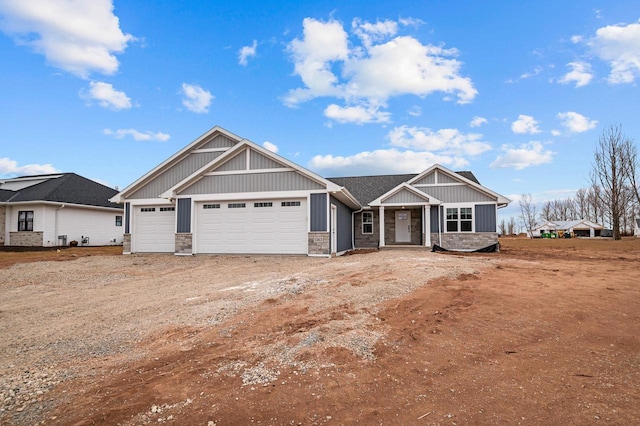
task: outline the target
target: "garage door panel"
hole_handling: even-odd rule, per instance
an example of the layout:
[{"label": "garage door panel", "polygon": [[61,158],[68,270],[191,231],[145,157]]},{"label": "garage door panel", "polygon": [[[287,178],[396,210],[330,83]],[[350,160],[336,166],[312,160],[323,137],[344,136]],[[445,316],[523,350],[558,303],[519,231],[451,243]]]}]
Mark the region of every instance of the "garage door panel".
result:
[{"label": "garage door panel", "polygon": [[286,200],[300,205],[289,207],[282,207],[282,200],[264,201],[243,201],[245,208],[228,208],[228,203],[221,201],[219,209],[204,209],[202,204],[197,205],[196,226],[196,253],[262,254],[307,254],[307,225],[306,200],[301,200]]},{"label": "garage door panel", "polygon": [[174,252],[175,248],[175,208],[163,206],[147,206],[134,208],[133,252]]}]

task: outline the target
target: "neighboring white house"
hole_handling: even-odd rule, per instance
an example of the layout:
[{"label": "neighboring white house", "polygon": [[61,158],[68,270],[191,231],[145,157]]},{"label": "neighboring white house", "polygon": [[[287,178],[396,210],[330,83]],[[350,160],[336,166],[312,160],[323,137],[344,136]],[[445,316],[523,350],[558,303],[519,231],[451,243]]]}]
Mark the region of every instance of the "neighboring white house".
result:
[{"label": "neighboring white house", "polygon": [[603,228],[603,226],[585,219],[580,220],[566,221],[546,221],[532,230],[532,235],[534,238],[539,237],[543,234],[548,233],[552,233],[557,234],[559,231],[571,233],[574,237],[599,237]]},{"label": "neighboring white house", "polygon": [[636,218],[635,220],[635,224],[634,235],[635,237],[640,238],[640,218]]},{"label": "neighboring white house", "polygon": [[8,179],[0,179],[0,245],[11,246],[65,246],[75,240],[81,245],[108,245],[123,244],[123,207],[108,201],[117,191],[73,173],[60,173],[45,175],[20,177]]}]

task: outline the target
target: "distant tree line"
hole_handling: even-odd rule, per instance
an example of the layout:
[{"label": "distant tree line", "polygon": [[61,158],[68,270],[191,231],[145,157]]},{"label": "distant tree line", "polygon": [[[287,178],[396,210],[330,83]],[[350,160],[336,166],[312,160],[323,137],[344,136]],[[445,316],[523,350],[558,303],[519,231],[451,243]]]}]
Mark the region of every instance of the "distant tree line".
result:
[{"label": "distant tree line", "polygon": [[[575,197],[544,202],[538,216],[536,212],[536,208],[529,194],[524,194],[520,201],[521,215],[520,219],[523,227],[529,234],[536,225],[545,221],[564,221],[585,219],[601,224],[612,231],[614,239],[619,239],[623,235],[630,235],[634,232],[635,219],[640,217],[640,165],[636,145],[625,136],[620,125],[612,125],[600,135],[596,148],[590,176],[590,187],[577,190]],[[504,224],[499,224],[500,232]]]}]

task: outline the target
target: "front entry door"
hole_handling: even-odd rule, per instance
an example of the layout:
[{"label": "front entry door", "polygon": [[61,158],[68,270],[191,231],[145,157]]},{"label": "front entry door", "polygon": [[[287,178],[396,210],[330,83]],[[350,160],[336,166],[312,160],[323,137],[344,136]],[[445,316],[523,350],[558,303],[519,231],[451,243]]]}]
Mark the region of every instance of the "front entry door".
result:
[{"label": "front entry door", "polygon": [[411,234],[410,229],[411,225],[411,212],[408,210],[397,210],[395,213],[395,243],[411,243]]}]

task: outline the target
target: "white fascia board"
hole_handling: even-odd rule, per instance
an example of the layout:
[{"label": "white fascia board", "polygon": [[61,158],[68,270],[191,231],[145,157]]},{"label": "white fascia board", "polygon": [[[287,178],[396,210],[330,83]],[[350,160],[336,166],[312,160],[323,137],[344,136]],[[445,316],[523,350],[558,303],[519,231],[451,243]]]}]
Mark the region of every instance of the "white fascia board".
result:
[{"label": "white fascia board", "polygon": [[[422,205],[441,204],[441,201],[431,196],[427,193],[418,190],[410,185],[406,182],[402,182],[402,183],[392,189],[386,193],[369,203],[370,206],[378,206],[385,205],[383,206],[404,205],[406,206],[411,205]],[[395,203],[391,204],[381,202],[385,199],[390,197],[403,190],[407,190],[420,197],[426,201],[423,203],[405,203],[397,204]]]},{"label": "white fascia board", "polygon": [[125,199],[127,194],[138,188],[142,184],[146,182],[151,178],[156,176],[170,165],[190,153],[191,150],[209,136],[216,132],[223,134],[229,138],[241,142],[242,138],[218,126],[214,126],[213,128],[203,134],[176,153],[128,186],[110,200],[110,201],[120,203]]},{"label": "white fascia board", "polygon": [[131,199],[127,200],[132,207],[137,206],[146,206],[155,205],[168,206],[172,206],[175,204],[163,198],[154,198],[152,199]]},{"label": "white fascia board", "polygon": [[435,164],[413,178],[406,182],[412,184],[431,172],[436,169],[450,175],[452,178],[457,179],[478,190],[495,197],[499,208],[507,206],[512,200],[497,193],[484,186],[470,180],[439,164]]}]

